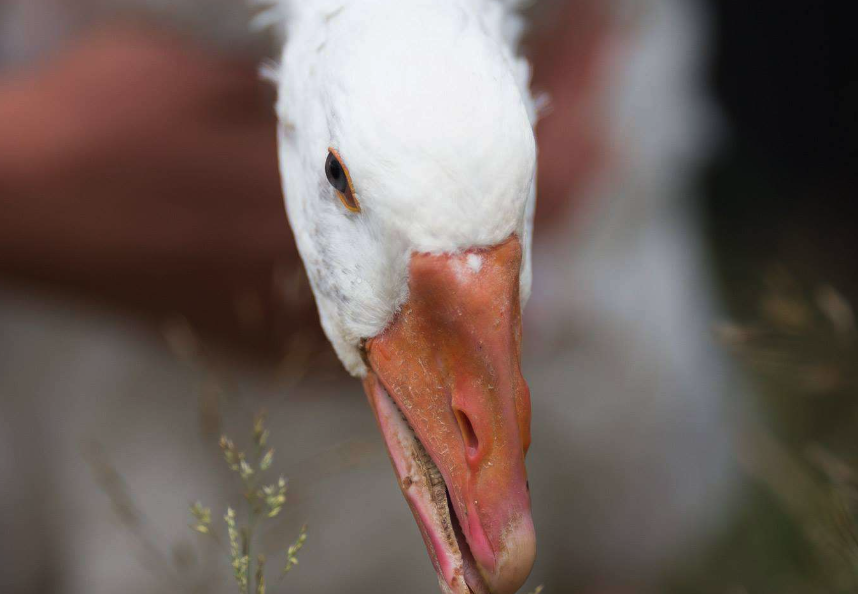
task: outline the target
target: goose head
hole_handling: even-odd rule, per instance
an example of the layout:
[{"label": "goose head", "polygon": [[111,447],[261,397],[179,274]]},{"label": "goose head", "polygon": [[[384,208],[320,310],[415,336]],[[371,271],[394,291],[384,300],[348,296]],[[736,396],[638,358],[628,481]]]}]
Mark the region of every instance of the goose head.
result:
[{"label": "goose head", "polygon": [[521,309],[530,289],[529,250],[536,152],[527,91],[516,77],[518,63],[474,2],[364,0],[350,3],[317,3],[328,8],[297,10],[289,22],[286,45],[278,71],[279,156],[288,216],[318,304],[322,326],[347,370],[361,379],[391,458],[400,487],[414,515],[444,593],[512,594],[524,583],[535,558],[535,539],[524,459],[530,443],[530,396],[520,370]]}]

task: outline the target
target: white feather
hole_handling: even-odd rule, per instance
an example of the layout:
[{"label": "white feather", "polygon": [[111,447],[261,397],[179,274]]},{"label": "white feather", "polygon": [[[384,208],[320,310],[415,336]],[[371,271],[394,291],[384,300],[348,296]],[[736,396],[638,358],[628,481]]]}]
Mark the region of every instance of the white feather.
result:
[{"label": "white feather", "polygon": [[[411,252],[451,252],[499,243],[514,232],[522,236],[525,252],[521,290],[526,299],[530,286],[529,248],[535,166],[534,103],[527,89],[530,68],[514,52],[520,30],[511,25],[515,18],[505,3],[483,0],[317,0],[284,4],[290,18],[286,25],[286,42],[279,75],[280,160],[289,217],[317,299],[323,327],[348,370],[358,376],[366,372],[359,351],[360,341],[383,331],[407,296],[407,263]],[[338,150],[351,173],[362,213],[347,212],[324,177],[324,163],[330,146]]]}]

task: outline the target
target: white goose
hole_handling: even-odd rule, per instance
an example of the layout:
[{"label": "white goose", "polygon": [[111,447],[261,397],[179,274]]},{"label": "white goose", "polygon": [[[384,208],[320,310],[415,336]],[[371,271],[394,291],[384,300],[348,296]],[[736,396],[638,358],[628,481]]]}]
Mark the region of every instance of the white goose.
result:
[{"label": "white goose", "polygon": [[521,309],[530,291],[530,242],[535,190],[534,101],[528,90],[529,66],[516,55],[518,20],[511,3],[497,0],[297,0],[279,5],[285,19],[287,41],[277,73],[280,161],[289,218],[314,291],[324,329],[348,371],[362,379],[404,494],[415,517],[444,592],[511,594],[525,582],[535,558],[535,539],[524,460],[530,441],[530,398],[520,370]]},{"label": "white goose", "polygon": [[[537,235],[534,256],[536,284],[528,311],[529,379],[535,391],[534,448],[527,463],[535,484],[533,507],[540,539],[538,578],[552,591],[581,591],[581,583],[615,587],[617,581],[636,592],[658,590],[638,586],[661,573],[677,551],[683,553],[712,519],[724,458],[718,414],[720,378],[697,325],[709,314],[705,290],[697,282],[704,265],[696,254],[694,228],[676,210],[688,193],[685,183],[695,168],[688,158],[704,146],[699,127],[707,111],[698,76],[706,35],[699,2],[688,0],[636,0],[634,4],[646,18],[618,23],[611,59],[600,65],[597,118],[608,124],[614,159],[582,200],[593,207],[576,220],[557,223],[569,232]],[[9,515],[23,526],[8,565],[22,581],[58,571],[70,591],[114,592],[132,582],[143,588],[148,576],[118,538],[114,521],[103,511],[104,499],[78,461],[78,426],[97,436],[122,428],[123,435],[138,434],[138,438],[114,443],[147,485],[162,484],[176,504],[175,475],[202,461],[173,455],[192,451],[184,435],[163,431],[154,443],[152,424],[139,419],[173,418],[183,410],[190,425],[195,411],[181,408],[191,387],[183,371],[172,370],[158,344],[113,317],[85,315],[67,306],[47,317],[32,301],[0,288],[0,342],[10,354],[0,384],[8,394],[24,393],[38,423],[24,426],[28,444],[39,426],[46,457],[57,461],[55,472],[44,473]],[[385,591],[377,575],[403,576],[419,570],[404,544],[412,534],[390,535],[398,551],[361,554],[374,530],[398,524],[400,515],[388,510],[383,487],[355,498],[346,491],[334,500],[306,502],[297,516],[325,515],[336,505],[351,512],[380,499],[361,519],[330,523],[323,559],[337,558],[339,571],[326,571],[308,555],[306,572],[295,576],[310,592]],[[194,0],[115,0],[97,3],[108,19],[119,5],[145,5],[182,13],[173,20],[185,25],[182,15],[197,15],[200,35],[234,51],[240,46],[228,32],[246,30],[244,17],[230,20],[233,0]],[[9,46],[7,57],[38,54],[53,33],[32,34],[46,23],[22,18],[55,0],[12,0],[20,8],[0,15],[0,46]],[[42,533],[37,527],[43,512],[30,492],[49,492],[56,484],[61,482],[77,513]],[[72,540],[47,547],[75,551],[87,561],[66,572],[39,552],[58,534]],[[143,368],[160,387],[158,399],[116,392],[116,385],[137,385]],[[148,509],[166,531],[182,524],[184,509],[179,505]],[[482,16],[515,31],[517,19],[489,3]],[[54,364],[30,379],[21,361],[44,361],[47,352]],[[362,470],[363,488],[390,475],[386,467]],[[22,457],[0,483],[9,485],[34,462]],[[329,400],[307,398],[308,418],[321,418]],[[188,482],[178,500],[206,492],[201,484]],[[92,0],[62,4],[77,17]],[[133,415],[111,414],[93,419],[90,410],[136,411]],[[586,0],[602,3],[613,11],[628,0]],[[362,192],[367,181],[354,175],[354,185]],[[314,156],[308,170],[316,173],[320,156]],[[306,19],[307,26],[319,28],[317,19]],[[568,335],[584,326],[588,335]],[[352,156],[342,155],[353,174]],[[351,438],[364,427],[355,421]],[[355,479],[348,474],[335,490]],[[523,84],[526,66],[517,62]],[[70,345],[60,358],[57,345]],[[425,592],[418,583],[407,590]]]}]

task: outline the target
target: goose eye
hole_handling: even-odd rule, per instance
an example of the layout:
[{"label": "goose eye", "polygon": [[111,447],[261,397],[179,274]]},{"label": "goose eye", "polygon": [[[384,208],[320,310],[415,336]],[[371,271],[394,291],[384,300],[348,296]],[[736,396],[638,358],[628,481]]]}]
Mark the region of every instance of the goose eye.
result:
[{"label": "goose eye", "polygon": [[354,188],[348,171],[336,149],[330,148],[325,165],[325,170],[327,178],[332,187],[336,190],[339,198],[345,207],[352,212],[360,212],[360,207],[355,196]]}]

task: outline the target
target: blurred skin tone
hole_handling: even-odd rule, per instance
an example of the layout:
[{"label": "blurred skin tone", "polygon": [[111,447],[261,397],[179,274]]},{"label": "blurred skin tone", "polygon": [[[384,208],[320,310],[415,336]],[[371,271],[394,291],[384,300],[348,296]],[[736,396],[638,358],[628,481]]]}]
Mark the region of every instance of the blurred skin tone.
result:
[{"label": "blurred skin tone", "polygon": [[540,21],[537,34],[525,42],[526,52],[534,67],[532,87],[537,93],[548,92],[549,107],[539,120],[536,131],[539,149],[536,222],[538,233],[566,232],[569,226],[563,224],[579,208],[595,176],[606,163],[608,149],[604,144],[600,108],[603,67],[611,42],[606,2],[577,0],[562,5]]},{"label": "blurred skin tone", "polygon": [[[40,282],[161,316],[184,313],[197,328],[242,345],[275,353],[300,320],[317,327],[311,300],[284,303],[281,284],[290,284],[300,267],[283,208],[277,165],[273,89],[259,79],[256,62],[228,59],[182,38],[138,24],[115,23],[89,32],[45,62],[0,81],[0,275]],[[540,162],[538,222],[539,228],[567,213],[597,166],[602,153],[592,115],[596,64],[604,45],[599,11],[585,1],[567,7],[548,32],[530,44],[529,53],[535,64],[535,89],[550,92],[553,108],[539,124]]]},{"label": "blurred skin tone", "polygon": [[[33,69],[0,82],[0,210],[0,268],[5,274],[52,282],[166,315],[175,312],[190,313],[195,323],[233,337],[241,332],[242,307],[258,319],[273,314],[272,279],[275,270],[294,271],[297,259],[283,209],[277,166],[272,90],[259,80],[256,62],[236,63],[171,35],[136,25],[117,25],[90,32],[65,51]],[[251,343],[276,339],[270,336],[252,336]]]},{"label": "blurred skin tone", "polygon": [[254,64],[233,63],[161,33],[123,28],[95,32],[52,62],[0,87],[4,134],[4,180],[22,200],[4,200],[4,208],[15,209],[15,225],[4,217],[4,246],[20,249],[33,260],[32,264],[108,271],[127,265],[127,259],[145,261],[162,268],[194,266],[216,259],[268,260],[291,251],[291,241],[277,217],[282,211],[277,170],[272,96],[259,81]]}]

